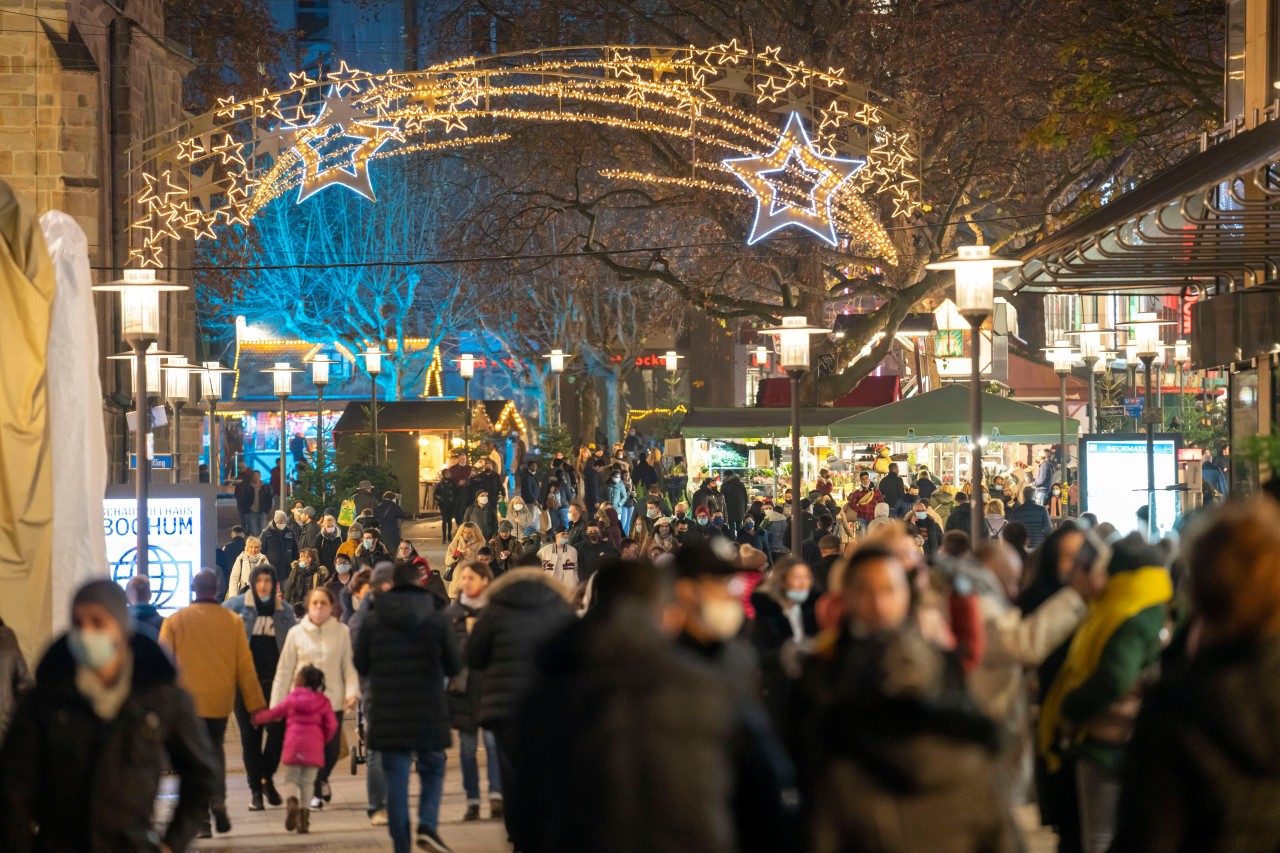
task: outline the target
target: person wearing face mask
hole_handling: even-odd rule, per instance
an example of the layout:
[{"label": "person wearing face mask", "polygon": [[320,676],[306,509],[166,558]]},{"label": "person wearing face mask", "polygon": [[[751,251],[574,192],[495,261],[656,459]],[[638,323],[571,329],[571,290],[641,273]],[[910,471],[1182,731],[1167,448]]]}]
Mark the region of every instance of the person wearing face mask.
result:
[{"label": "person wearing face mask", "polygon": [[327,566],[334,566],[336,562],[336,556],[344,540],[340,529],[333,515],[325,514],[319,525],[319,531],[315,545],[319,554],[320,564]]},{"label": "person wearing face mask", "polygon": [[[241,617],[219,605],[217,598],[217,575],[206,568],[196,573],[190,582],[194,602],[166,618],[160,633],[160,643],[171,651],[178,668],[178,684],[193,697],[196,713],[205,727],[218,769],[216,790],[207,803],[217,832],[230,832],[231,823],[226,810],[225,759],[223,751],[228,718],[233,710],[237,693],[250,714],[267,707]],[[204,816],[199,837],[211,837],[209,817]]]},{"label": "person wearing face mask", "polygon": [[751,647],[741,636],[746,617],[741,598],[743,586],[737,566],[723,559],[704,543],[680,548],[675,557],[675,597],[677,608],[674,617],[681,625],[677,646],[701,659],[719,674],[744,691],[757,682],[757,664]]},{"label": "person wearing face mask", "polygon": [[664,516],[657,519],[655,523],[653,535],[649,542],[650,554],[656,548],[663,554],[674,554],[679,546],[674,533],[672,519]]},{"label": "person wearing face mask", "polygon": [[467,509],[463,519],[464,524],[472,524],[479,528],[484,540],[486,540],[496,534],[497,528],[497,514],[496,509],[491,500],[491,493],[486,490],[480,489],[476,494],[474,503]]},{"label": "person wearing face mask", "polygon": [[346,534],[346,538],[338,548],[337,553],[347,556],[354,562],[362,546],[362,541],[363,527],[357,523],[353,523],[348,528]]},{"label": "person wearing face mask", "polygon": [[501,500],[507,493],[500,470],[490,459],[486,459],[481,470],[475,475],[469,486],[473,499],[482,491],[486,492],[492,503]]},{"label": "person wearing face mask", "polygon": [[271,566],[269,559],[262,553],[261,542],[258,536],[246,537],[244,550],[236,559],[231,570],[225,595],[225,600],[230,600],[242,595],[248,589],[253,572],[263,566]]},{"label": "person wearing face mask", "polygon": [[922,546],[927,560],[932,562],[942,542],[943,530],[933,518],[928,513],[926,504],[922,501],[917,501],[914,505],[911,520],[922,539]]},{"label": "person wearing face mask", "polygon": [[459,528],[446,550],[445,557],[445,575],[449,584],[449,593],[451,597],[456,596],[459,581],[458,570],[464,564],[475,561],[478,557],[479,549],[486,544],[486,540],[480,528],[473,522],[464,522]]},{"label": "person wearing face mask", "polygon": [[776,731],[785,732],[790,696],[789,681],[783,665],[784,648],[801,643],[819,632],[813,609],[818,596],[814,590],[814,579],[809,567],[802,561],[792,558],[785,558],[777,563],[767,579],[752,594],[751,601],[756,615],[750,626],[749,635],[760,662],[762,700],[774,723]]},{"label": "person wearing face mask", "polygon": [[788,725],[798,765],[807,838],[825,840],[825,850],[855,849],[867,837],[882,837],[884,826],[894,826],[893,840],[880,846],[885,851],[1016,850],[1016,830],[993,779],[1000,739],[995,724],[976,707],[966,691],[959,663],[923,637],[912,617],[912,593],[905,566],[893,550],[874,544],[860,547],[848,561],[839,589],[844,613],[835,636],[801,658],[800,678],[790,687],[795,694]]},{"label": "person wearing face mask", "polygon": [[694,523],[691,527],[687,541],[682,541],[682,544],[689,544],[699,541],[704,541],[709,538],[712,532],[711,527],[711,512],[706,505],[696,506],[694,513]]},{"label": "person wearing face mask", "polygon": [[516,535],[516,526],[510,521],[504,520],[499,522],[497,535],[489,540],[488,546],[494,557],[492,567],[495,576],[502,574],[510,569],[512,561],[519,553],[521,549],[519,539]]},{"label": "person wearing face mask", "polygon": [[1049,502],[1047,507],[1050,517],[1061,519],[1064,515],[1066,500],[1061,485],[1054,483],[1050,490]]},{"label": "person wearing face mask", "polygon": [[999,500],[1004,504],[1005,512],[1013,507],[1015,500],[1015,493],[1008,480],[1004,475],[996,475],[992,480],[990,487],[990,499]]},{"label": "person wearing face mask", "polygon": [[304,548],[297,559],[292,565],[282,588],[283,600],[290,606],[301,606],[311,591],[318,587],[327,585],[331,575],[330,571],[320,564],[317,550]]},{"label": "person wearing face mask", "polygon": [[[526,501],[522,496],[516,496],[510,501],[505,521],[510,522],[516,530],[522,531],[530,527],[540,531],[543,527],[541,513],[536,505]],[[490,534],[490,539],[495,534]]]},{"label": "person wearing face mask", "polygon": [[327,698],[338,723],[337,732],[325,745],[325,763],[317,777],[310,806],[312,810],[321,809],[331,798],[329,776],[338,759],[342,723],[345,711],[353,710],[360,696],[359,677],[355,669],[349,627],[333,616],[335,601],[331,592],[323,586],[311,590],[306,599],[306,614],[289,632],[281,650],[271,693],[273,707],[280,704],[293,688],[297,671],[308,663],[324,672]]},{"label": "person wearing face mask", "polygon": [[[182,851],[188,848],[217,789],[218,769],[207,734],[196,715],[190,697],[177,685],[175,665],[152,639],[132,633],[125,595],[118,585],[105,578],[81,585],[71,601],[71,629],[54,641],[38,665],[36,686],[20,700],[0,754],[0,849],[11,851]],[[167,826],[154,826],[152,820],[161,774],[167,765],[179,776],[176,805]]]},{"label": "person wearing face mask", "polygon": [[[289,524],[287,514],[282,511],[276,511],[273,522],[266,527],[260,537],[262,553],[273,568],[283,571],[299,558],[299,547],[297,539]],[[238,588],[235,593],[239,595],[243,590]]]},{"label": "person wearing face mask", "polygon": [[619,551],[604,536],[602,529],[598,523],[593,522],[587,526],[585,540],[577,550],[578,572],[580,580],[586,582],[606,560],[619,557]]},{"label": "person wearing face mask", "polygon": [[377,529],[364,529],[361,534],[360,544],[354,555],[353,564],[358,568],[373,568],[380,562],[389,558],[389,554],[382,540],[380,533]]},{"label": "person wearing face mask", "polygon": [[[579,555],[575,548],[568,545],[568,537],[564,531],[558,531],[555,535],[554,541],[542,547],[537,555],[543,569],[566,591],[573,591],[580,581]],[[596,528],[588,528],[589,535]]]},{"label": "person wearing face mask", "polygon": [[[296,623],[292,608],[284,604],[277,595],[278,583],[275,572],[270,566],[262,566],[251,574],[248,592],[228,600],[222,606],[241,617],[259,683],[265,696],[269,695],[286,636]],[[280,763],[285,731],[282,722],[256,728],[241,697],[237,696],[235,710],[247,780],[251,795],[250,811],[261,811],[264,807],[264,797],[271,806],[281,806],[282,799],[275,787],[273,777]]]}]

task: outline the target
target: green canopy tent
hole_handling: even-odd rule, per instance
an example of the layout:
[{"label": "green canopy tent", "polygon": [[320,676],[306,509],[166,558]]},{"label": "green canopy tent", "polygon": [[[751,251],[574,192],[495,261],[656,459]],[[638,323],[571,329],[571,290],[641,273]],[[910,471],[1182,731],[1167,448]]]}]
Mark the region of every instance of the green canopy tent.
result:
[{"label": "green canopy tent", "polygon": [[[927,442],[957,438],[968,440],[970,429],[969,415],[970,387],[963,385],[948,385],[940,389],[911,397],[833,422],[828,429],[830,437],[843,440],[891,442]],[[1060,436],[1060,418],[1058,414],[1009,398],[983,393],[982,416],[984,435],[992,442],[1015,443],[1058,443]],[[1068,441],[1075,440],[1079,425],[1075,419],[1066,418],[1066,436]]]},{"label": "green canopy tent", "polygon": [[[791,423],[791,411],[789,407],[746,407],[742,408],[703,408],[690,410],[681,422],[680,431],[684,438],[731,440],[752,438],[785,437],[790,435]],[[820,407],[801,409],[802,436],[827,435],[827,428],[834,422],[869,409]]]}]

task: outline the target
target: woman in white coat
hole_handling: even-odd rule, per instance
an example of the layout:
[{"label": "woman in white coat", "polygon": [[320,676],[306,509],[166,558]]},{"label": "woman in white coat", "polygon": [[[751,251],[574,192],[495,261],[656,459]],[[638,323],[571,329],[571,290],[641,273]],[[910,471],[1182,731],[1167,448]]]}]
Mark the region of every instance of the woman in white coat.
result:
[{"label": "woman in white coat", "polygon": [[[250,536],[246,538],[244,551],[237,557],[229,577],[225,600],[231,600],[244,595],[249,588],[254,572],[263,565],[269,565],[267,557],[261,553],[261,542],[258,536]],[[288,572],[288,567],[272,567],[279,576]]]},{"label": "woman in white coat", "polygon": [[323,670],[326,687],[325,694],[337,718],[339,728],[325,747],[325,763],[317,777],[310,808],[319,809],[332,798],[328,778],[338,759],[344,711],[354,709],[360,696],[358,674],[354,666],[352,645],[348,626],[331,616],[335,602],[333,594],[326,586],[312,589],[306,601],[308,613],[289,631],[281,652],[272,687],[271,706],[279,705],[293,688],[297,673],[303,666],[310,665]]}]

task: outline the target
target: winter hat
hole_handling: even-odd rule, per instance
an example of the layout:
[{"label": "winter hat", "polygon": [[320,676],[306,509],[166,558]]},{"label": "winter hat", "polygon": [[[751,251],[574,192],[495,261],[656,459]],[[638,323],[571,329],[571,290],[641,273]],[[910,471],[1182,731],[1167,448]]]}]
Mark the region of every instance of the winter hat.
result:
[{"label": "winter hat", "polygon": [[665,516],[655,519],[655,527],[660,526],[665,524],[669,526],[674,524],[673,518]]},{"label": "winter hat", "polygon": [[87,582],[78,589],[72,601],[72,611],[79,604],[95,604],[104,608],[120,626],[127,636],[133,634],[133,627],[124,590],[119,585],[108,579],[96,579]]},{"label": "winter hat", "polygon": [[699,517],[704,516],[710,517],[711,514],[710,511],[706,505],[699,505],[695,510],[695,517]]},{"label": "winter hat", "polygon": [[499,522],[499,531],[501,532],[510,533],[514,531],[515,527],[511,521],[507,520],[503,520]]},{"label": "winter hat", "polygon": [[890,515],[890,508],[888,504],[889,503],[881,502],[876,504],[874,511],[874,517],[878,518],[887,517]]},{"label": "winter hat", "polygon": [[288,516],[284,511],[280,510],[276,510],[274,514],[274,521],[277,523],[287,521]]},{"label": "winter hat", "polygon": [[371,585],[376,587],[382,584],[393,582],[393,565],[391,562],[383,561],[377,564],[371,572],[370,581]]},{"label": "winter hat", "polygon": [[305,506],[302,511],[306,515],[313,520],[317,517],[317,513],[316,509],[312,506]]},{"label": "winter hat", "polygon": [[739,563],[744,570],[756,572],[763,572],[767,565],[768,561],[767,556],[761,551],[749,545],[744,544],[739,547]]}]

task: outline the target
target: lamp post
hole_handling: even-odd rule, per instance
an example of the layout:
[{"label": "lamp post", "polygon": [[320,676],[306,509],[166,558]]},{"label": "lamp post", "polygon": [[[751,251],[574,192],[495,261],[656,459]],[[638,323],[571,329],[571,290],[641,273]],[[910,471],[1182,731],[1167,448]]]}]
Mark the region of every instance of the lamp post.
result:
[{"label": "lamp post", "polygon": [[994,309],[994,269],[1018,267],[1022,262],[991,256],[989,247],[984,245],[959,246],[956,258],[925,265],[928,270],[954,270],[956,289],[956,306],[971,326],[971,385],[970,410],[971,432],[971,506],[970,533],[972,542],[976,545],[983,532],[984,516],[982,501],[982,452],[981,448],[982,416],[980,361],[980,342],[981,326]]},{"label": "lamp post", "polygon": [[1152,542],[1157,541],[1159,534],[1156,515],[1156,499],[1154,445],[1154,433],[1160,418],[1160,413],[1153,396],[1153,367],[1163,350],[1160,334],[1161,326],[1172,324],[1159,321],[1156,312],[1138,312],[1129,324],[1133,329],[1135,353],[1145,366],[1145,383],[1143,417],[1146,430],[1148,539]]},{"label": "lamp post", "polygon": [[1190,344],[1184,339],[1177,339],[1173,345],[1173,351],[1179,389],[1179,415],[1181,422],[1185,424],[1186,413],[1185,408],[1185,378],[1186,364],[1189,360]]},{"label": "lamp post", "polygon": [[338,362],[322,354],[318,354],[310,360],[312,375],[312,381],[317,389],[317,418],[316,422],[317,438],[316,458],[321,492],[321,512],[327,504],[327,483],[325,463],[324,408],[324,390],[329,381],[330,365]]},{"label": "lamp post", "polygon": [[[542,356],[549,360],[551,369],[554,379],[554,404],[555,414],[554,423],[558,429],[561,425],[561,391],[560,386],[561,376],[566,366],[566,361],[572,356],[555,347],[549,354]],[[469,381],[469,376],[464,373],[464,383]],[[470,369],[474,371],[474,365]]]},{"label": "lamp post", "polygon": [[1096,368],[1102,357],[1102,336],[1104,332],[1097,323],[1083,323],[1081,327],[1068,333],[1079,338],[1079,355],[1087,370],[1088,391],[1087,402],[1088,428],[1090,432],[1097,432],[1096,393],[1096,374],[1100,372]]},{"label": "lamp post", "polygon": [[133,354],[135,412],[136,498],[136,531],[135,574],[148,575],[149,537],[148,497],[150,472],[148,451],[151,437],[147,404],[148,380],[147,350],[156,343],[159,333],[159,296],[161,292],[185,291],[187,286],[156,280],[155,270],[124,270],[122,279],[92,287],[96,291],[118,292],[121,296],[121,333]]},{"label": "lamp post", "polygon": [[181,469],[181,411],[190,398],[190,386],[191,374],[194,369],[185,356],[174,356],[164,367],[165,395],[173,410],[174,416],[170,431],[170,450],[172,458],[172,472],[171,482],[180,483]]},{"label": "lamp post", "polygon": [[221,454],[220,438],[215,408],[222,397],[222,379],[224,375],[236,372],[223,366],[217,361],[205,361],[201,372],[202,386],[202,395],[209,405],[210,467],[212,483],[216,494],[217,488],[222,482],[221,471]]},{"label": "lamp post", "polygon": [[[1068,455],[1066,445],[1066,424],[1067,416],[1066,381],[1071,373],[1076,354],[1068,340],[1057,340],[1053,346],[1044,348],[1049,356],[1059,380],[1060,433],[1059,456],[1059,465],[1062,472],[1064,486],[1067,481],[1067,469]],[[1092,381],[1092,372],[1089,379]]]},{"label": "lamp post", "polygon": [[279,439],[281,480],[279,509],[285,510],[289,491],[286,456],[287,446],[287,419],[286,402],[292,391],[292,374],[301,371],[292,367],[286,362],[276,362],[273,368],[261,371],[272,375],[275,396],[280,400],[280,430]]},{"label": "lamp post", "polygon": [[807,318],[802,315],[782,317],[782,325],[761,330],[761,334],[777,336],[777,365],[791,377],[791,433],[792,455],[791,486],[793,494],[791,506],[791,555],[798,557],[802,551],[802,520],[800,516],[801,474],[800,440],[801,432],[799,392],[801,379],[808,369],[810,358],[810,334],[829,334],[830,329],[808,325]]},{"label": "lamp post", "polygon": [[358,354],[358,357],[364,358],[367,371],[371,380],[370,434],[372,446],[373,462],[375,468],[379,463],[379,454],[378,450],[379,440],[377,421],[378,377],[381,372],[381,360],[383,353],[378,344],[370,344],[363,353]]},{"label": "lamp post", "polygon": [[467,455],[468,465],[471,459],[470,454],[471,400],[469,386],[470,382],[474,375],[476,364],[481,360],[469,354],[464,354],[455,360],[459,368],[460,374],[464,382],[464,445]]}]

